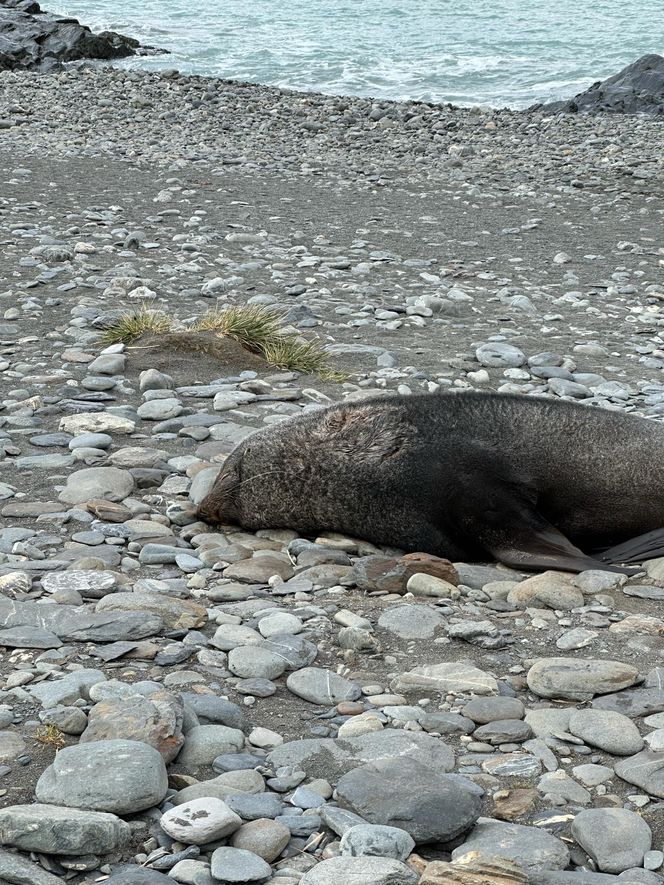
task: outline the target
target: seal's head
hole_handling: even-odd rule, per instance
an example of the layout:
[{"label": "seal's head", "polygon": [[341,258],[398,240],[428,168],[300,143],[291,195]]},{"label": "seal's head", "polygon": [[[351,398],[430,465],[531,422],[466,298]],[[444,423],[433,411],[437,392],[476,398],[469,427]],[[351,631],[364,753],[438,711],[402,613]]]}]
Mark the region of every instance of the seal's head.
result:
[{"label": "seal's head", "polygon": [[240,449],[236,449],[225,461],[211,489],[197,508],[197,517],[209,523],[235,524],[239,522],[240,474],[242,457]]},{"label": "seal's head", "polygon": [[237,524],[252,531],[263,528],[289,528],[301,530],[333,529],[361,519],[371,497],[359,489],[374,489],[378,472],[392,472],[395,460],[412,445],[415,432],[400,410],[393,405],[380,401],[366,404],[342,405],[300,416],[254,434],[242,442],[226,460],[212,488],[198,508],[198,517],[210,523]]},{"label": "seal's head", "polygon": [[282,524],[296,505],[294,498],[301,486],[297,479],[301,474],[297,452],[276,428],[270,428],[245,440],[229,455],[211,489],[198,507],[197,514],[200,519],[213,524],[234,524],[249,528],[276,527]]}]

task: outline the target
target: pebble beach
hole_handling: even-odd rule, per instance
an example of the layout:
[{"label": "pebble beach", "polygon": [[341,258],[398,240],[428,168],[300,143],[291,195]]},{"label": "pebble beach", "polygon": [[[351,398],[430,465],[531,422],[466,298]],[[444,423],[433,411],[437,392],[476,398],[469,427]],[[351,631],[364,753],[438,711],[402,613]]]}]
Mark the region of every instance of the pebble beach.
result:
[{"label": "pebble beach", "polygon": [[[562,398],[664,420],[664,120],[649,116],[558,114],[325,96],[163,71],[152,73],[83,64],[51,73],[4,71],[0,85],[0,883],[142,885],[261,883],[273,885],[599,885],[664,883],[664,559],[648,561],[635,578],[606,572],[524,574],[493,563],[448,563],[328,533],[309,539],[281,527],[250,533],[198,522],[194,511],[232,447],[255,431],[342,399],[467,388]],[[104,346],[103,335],[123,313],[143,306],[166,314],[182,329],[207,312],[242,303],[275,307],[292,333],[320,341],[341,381],[300,374],[231,349],[224,363],[211,354],[139,342]]]}]

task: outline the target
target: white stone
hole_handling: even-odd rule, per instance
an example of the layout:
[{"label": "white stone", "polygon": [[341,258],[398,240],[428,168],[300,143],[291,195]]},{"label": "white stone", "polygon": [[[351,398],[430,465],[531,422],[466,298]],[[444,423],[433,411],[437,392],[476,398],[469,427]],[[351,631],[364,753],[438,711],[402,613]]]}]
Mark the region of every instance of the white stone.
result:
[{"label": "white stone", "polygon": [[243,820],[221,800],[212,796],[192,800],[167,811],[161,816],[160,824],[163,830],[173,838],[185,844],[195,844],[199,845],[219,840],[231,834],[241,826]]}]

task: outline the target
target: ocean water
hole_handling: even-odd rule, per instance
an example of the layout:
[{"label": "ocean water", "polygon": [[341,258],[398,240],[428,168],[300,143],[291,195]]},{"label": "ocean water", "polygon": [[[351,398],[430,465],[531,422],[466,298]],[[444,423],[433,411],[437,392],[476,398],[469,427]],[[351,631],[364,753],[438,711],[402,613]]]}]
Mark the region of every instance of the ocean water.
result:
[{"label": "ocean water", "polygon": [[42,6],[49,11],[70,15],[95,29],[112,29],[170,50],[173,55],[124,61],[122,66],[155,69],[174,66],[183,72],[218,76],[308,91],[471,105],[526,107],[534,102],[569,97],[648,52],[664,52],[664,7],[661,0],[516,0],[216,0],[43,0]]}]

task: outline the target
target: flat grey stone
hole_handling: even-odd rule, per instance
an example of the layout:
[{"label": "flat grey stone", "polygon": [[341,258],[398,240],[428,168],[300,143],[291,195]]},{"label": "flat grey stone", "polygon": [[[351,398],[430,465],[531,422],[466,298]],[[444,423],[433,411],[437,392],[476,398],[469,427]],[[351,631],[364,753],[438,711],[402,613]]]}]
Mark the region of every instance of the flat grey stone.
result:
[{"label": "flat grey stone", "polygon": [[457,734],[470,734],[475,730],[476,724],[470,719],[464,716],[454,713],[437,712],[427,713],[420,720],[420,724],[424,730],[430,733],[438,733],[442,735]]},{"label": "flat grey stone", "polygon": [[0,646],[15,648],[31,648],[46,649],[59,648],[63,644],[59,638],[52,632],[38,627],[22,626],[5,629],[0,629]]},{"label": "flat grey stone", "polygon": [[222,725],[210,724],[196,726],[187,732],[184,746],[178,757],[178,764],[185,766],[195,766],[211,765],[215,758],[225,753],[239,752],[244,747],[244,734],[239,730]]},{"label": "flat grey stone", "polygon": [[123,374],[127,358],[125,354],[121,353],[102,353],[87,366],[87,371],[93,374],[112,375]]},{"label": "flat grey stone", "polygon": [[155,399],[145,402],[138,407],[137,412],[138,417],[143,420],[156,421],[163,421],[178,417],[185,411],[184,407],[178,399],[174,398],[169,398],[165,399]]},{"label": "flat grey stone", "polygon": [[570,733],[583,740],[592,747],[596,747],[614,755],[627,756],[637,753],[643,748],[643,740],[637,727],[628,717],[615,711],[588,709],[571,711],[568,729]]},{"label": "flat grey stone", "polygon": [[416,844],[412,837],[403,829],[390,826],[367,824],[361,824],[350,828],[344,834],[340,843],[340,849],[342,856],[374,856],[390,858],[404,862],[412,852]]},{"label": "flat grey stone", "polygon": [[392,690],[396,692],[409,692],[414,691],[447,693],[451,691],[460,692],[473,692],[480,695],[498,694],[498,684],[495,678],[489,674],[472,665],[460,662],[446,662],[442,663],[418,666],[394,679],[391,685]]},{"label": "flat grey stone", "polygon": [[509,367],[514,368],[522,366],[526,361],[525,354],[516,347],[504,342],[490,342],[477,348],[475,352],[476,359],[482,366],[489,367]]},{"label": "flat grey stone", "polygon": [[571,826],[572,836],[596,863],[600,871],[610,873],[620,873],[632,867],[641,867],[645,853],[650,850],[652,842],[652,833],[646,821],[636,813],[620,808],[598,808],[583,811],[576,815]]},{"label": "flat grey stone", "polygon": [[459,776],[451,777],[435,772],[415,759],[405,758],[379,760],[348,772],[339,779],[337,786],[338,801],[359,815],[369,823],[402,828],[419,844],[430,842],[448,842],[470,829],[481,814],[483,791],[474,784]]},{"label": "flat grey stone", "polygon": [[0,809],[0,840],[3,845],[9,845],[28,852],[33,851],[48,854],[65,855],[106,854],[126,846],[131,836],[129,825],[113,814],[42,804],[16,805]]},{"label": "flat grey stone", "polygon": [[635,718],[664,711],[664,688],[651,686],[637,689],[626,690],[596,698],[592,702],[592,709],[615,710],[631,718]]},{"label": "flat grey stone", "polygon": [[267,649],[256,646],[240,646],[232,649],[228,655],[228,668],[234,675],[244,679],[258,678],[272,680],[277,678],[283,674],[286,668],[286,663],[281,656]]},{"label": "flat grey stone", "polygon": [[569,852],[564,842],[542,829],[510,823],[501,822],[486,818],[481,818],[463,844],[452,852],[453,861],[460,860],[473,852],[506,858],[523,867],[525,871],[560,870],[567,868],[570,857]]},{"label": "flat grey stone", "polygon": [[41,578],[42,587],[45,592],[52,593],[64,589],[73,589],[80,593],[84,598],[101,598],[107,593],[113,591],[117,585],[117,575],[111,571],[67,569],[67,571],[47,574]]},{"label": "flat grey stone", "polygon": [[249,821],[261,819],[273,819],[281,815],[284,809],[284,804],[279,797],[273,793],[245,794],[239,793],[228,798],[227,803],[229,807],[244,820]]},{"label": "flat grey stone", "polygon": [[645,599],[664,601],[664,587],[637,585],[627,585],[622,588],[622,591],[625,595]]},{"label": "flat grey stone", "polygon": [[537,870],[539,871],[532,871],[529,879],[530,885],[622,885],[626,885],[624,881],[615,876],[607,874],[601,873]]},{"label": "flat grey stone", "polygon": [[87,668],[75,671],[66,674],[57,679],[45,681],[28,686],[27,691],[47,709],[58,705],[66,705],[73,704],[82,698],[89,699],[89,690],[95,685],[106,680],[106,676],[102,671],[92,668]]},{"label": "flat grey stone", "polygon": [[644,750],[639,753],[628,758],[619,760],[614,767],[615,773],[624,780],[639,787],[650,795],[664,799],[664,752],[656,752]]},{"label": "flat grey stone", "polygon": [[537,786],[538,791],[546,797],[554,797],[564,803],[572,803],[583,806],[589,804],[592,798],[589,792],[561,769],[551,772],[545,773],[540,779]]},{"label": "flat grey stone", "polygon": [[25,750],[26,746],[24,741],[20,734],[10,731],[0,731],[0,760],[5,761],[14,759],[22,754]]},{"label": "flat grey stone", "polygon": [[570,708],[544,708],[530,710],[526,713],[525,720],[537,738],[546,738],[556,734],[564,733],[568,732],[569,722],[572,711]]},{"label": "flat grey stone", "polygon": [[114,867],[112,876],[104,881],[104,885],[173,885],[173,879],[169,876],[147,868],[132,864],[127,864]]},{"label": "flat grey stone", "polygon": [[355,700],[360,697],[362,687],[340,676],[332,671],[319,668],[307,667],[290,674],[286,683],[290,692],[303,699],[315,704],[326,705]]},{"label": "flat grey stone", "polygon": [[524,704],[516,698],[498,696],[500,697],[476,698],[468,702],[463,709],[463,716],[473,720],[476,724],[482,725],[499,720],[505,720],[512,719],[516,720],[523,719],[525,712]]},{"label": "flat grey stone", "polygon": [[64,454],[45,454],[43,455],[22,456],[15,459],[13,463],[14,467],[19,469],[23,468],[28,469],[39,469],[44,470],[51,469],[55,470],[70,467],[76,462],[72,455]]},{"label": "flat grey stone", "polygon": [[528,687],[535,693],[542,697],[559,698],[580,701],[589,700],[596,695],[614,692],[632,685],[638,680],[639,674],[635,667],[618,661],[610,660],[586,659],[575,657],[567,658],[542,658],[531,667],[527,675]]},{"label": "flat grey stone", "polygon": [[318,652],[317,645],[301,636],[290,634],[280,634],[261,641],[260,646],[280,656],[285,662],[287,671],[299,670],[312,664],[316,659]]},{"label": "flat grey stone", "polygon": [[115,502],[121,501],[132,493],[134,486],[134,477],[128,471],[113,467],[93,467],[74,472],[68,476],[66,487],[59,495],[59,500],[65,503],[74,505],[84,503],[92,499],[103,499]]},{"label": "flat grey stone", "polygon": [[70,605],[58,605],[36,602],[31,600],[22,602],[0,597],[0,626],[4,628],[25,627],[29,626],[38,627],[54,634],[64,641],[86,641],[97,642],[142,639],[160,632],[163,623],[160,618],[145,612],[138,614],[127,612],[92,612],[86,609]]},{"label": "flat grey stone", "polygon": [[412,869],[399,861],[385,858],[362,856],[364,857],[340,857],[322,861],[306,873],[300,880],[300,885],[369,885],[416,885],[419,877]]},{"label": "flat grey stone", "polygon": [[473,734],[474,739],[495,745],[510,743],[520,743],[527,740],[532,737],[532,731],[529,725],[521,720],[513,719],[508,719],[504,720],[497,720],[478,727]]},{"label": "flat grey stone", "polygon": [[0,883],[12,883],[12,885],[62,885],[62,879],[46,871],[39,865],[17,854],[0,849]]},{"label": "flat grey stone", "polygon": [[183,630],[197,629],[207,624],[207,613],[205,608],[192,600],[169,596],[161,593],[141,592],[136,591],[115,593],[103,597],[96,605],[96,611],[97,615],[104,613],[107,618],[112,612],[112,617],[118,617],[119,613],[134,612],[141,612],[143,618],[149,617],[148,613],[158,616],[170,630]]},{"label": "flat grey stone", "polygon": [[37,783],[35,791],[39,802],[115,813],[120,815],[127,814],[153,807],[162,801],[168,788],[168,782],[165,763],[157,750],[141,742],[122,740],[110,740],[68,747],[59,751],[52,764],[42,774]]},{"label": "flat grey stone", "polygon": [[211,872],[213,877],[227,883],[261,882],[270,877],[272,872],[270,865],[260,857],[252,852],[232,847],[221,847],[214,851],[211,858]]},{"label": "flat grey stone", "polygon": [[185,692],[180,696],[185,705],[195,713],[199,720],[200,724],[212,723],[225,725],[235,729],[244,730],[247,723],[244,711],[237,704],[213,694],[197,694],[193,692]]},{"label": "flat grey stone", "polygon": [[422,732],[407,732],[399,729],[384,729],[383,731],[370,733],[355,737],[342,739],[306,739],[289,742],[277,747],[268,754],[267,760],[273,767],[292,766],[305,771],[311,777],[323,777],[334,782],[344,773],[363,764],[390,758],[397,759],[412,757],[440,773],[453,771],[454,765],[454,751],[439,739]]},{"label": "flat grey stone", "polygon": [[378,620],[378,626],[404,639],[426,639],[434,636],[438,628],[445,623],[445,619],[433,606],[407,604],[387,608],[380,616]]}]

